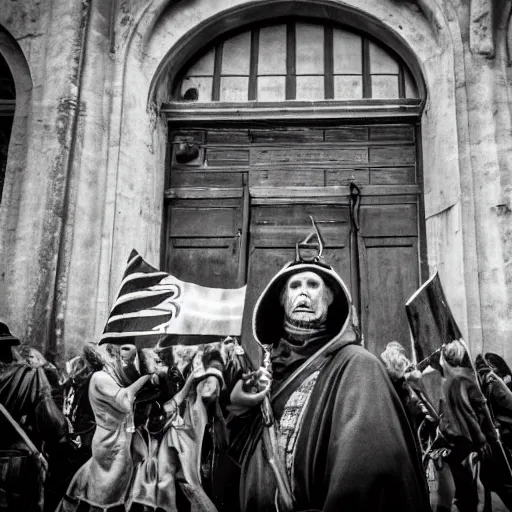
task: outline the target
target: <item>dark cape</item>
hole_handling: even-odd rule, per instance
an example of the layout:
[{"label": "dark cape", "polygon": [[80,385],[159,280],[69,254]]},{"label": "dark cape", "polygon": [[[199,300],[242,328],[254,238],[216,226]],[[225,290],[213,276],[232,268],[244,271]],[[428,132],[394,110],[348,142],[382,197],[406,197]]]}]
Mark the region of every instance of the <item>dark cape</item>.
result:
[{"label": "dark cape", "polygon": [[[306,271],[318,274],[333,293],[333,300],[328,309],[325,326],[329,336],[313,355],[307,354],[298,368],[293,364],[284,364],[270,396],[275,422],[278,426],[290,398],[310,376],[318,373],[310,395],[305,403],[294,449],[290,483],[293,505],[288,503],[288,509],[294,512],[316,511],[381,512],[392,510],[396,512],[430,512],[428,490],[415,440],[405,410],[381,362],[360,345],[356,319],[347,288],[338,274],[324,262],[319,260],[311,263],[299,261],[287,264],[269,283],[256,303],[253,318],[253,333],[255,340],[272,348],[272,370],[278,370],[276,362],[286,356],[278,350],[283,334],[289,335],[281,301],[281,292],[290,276]],[[279,500],[288,497],[286,481],[282,478],[276,507],[276,477],[266,458],[265,449],[269,449],[267,430],[262,427],[261,413],[253,410],[252,424],[232,444],[242,455],[241,506],[242,512],[266,512],[284,510]],[[273,453],[274,460],[280,455]]]},{"label": "dark cape", "polygon": [[[294,462],[294,486],[295,512],[310,510],[327,511],[373,512],[386,511],[421,512],[430,510],[427,487],[413,435],[404,409],[383,367],[376,357],[358,345],[348,344],[332,354],[322,368],[308,404],[299,434]],[[242,511],[275,511],[275,482],[271,471],[265,461],[260,440],[252,452],[247,455],[242,468]],[[298,385],[292,387],[287,394],[291,393]]]},{"label": "dark cape", "polygon": [[0,510],[22,510],[28,512],[41,510],[42,504],[41,494],[44,480],[44,498],[45,510],[54,510],[60,496],[64,492],[69,470],[69,459],[72,455],[72,446],[67,443],[68,426],[64,416],[51,397],[51,387],[42,368],[32,368],[23,363],[0,364],[0,402],[14,419],[23,429],[38,450],[44,449],[44,455],[48,462],[49,471],[43,471],[40,459],[33,454],[25,442],[4,416],[0,416],[0,432],[2,433],[0,441]]},{"label": "dark cape", "polygon": [[[11,363],[0,367],[0,401],[6,408],[14,419],[21,424],[28,432],[33,442],[39,447],[44,443],[55,443],[61,440],[68,432],[67,424],[63,414],[56,405],[51,396],[51,387],[42,368],[32,368],[22,363]],[[12,442],[3,436],[2,445]],[[18,435],[13,437],[17,439]]]}]

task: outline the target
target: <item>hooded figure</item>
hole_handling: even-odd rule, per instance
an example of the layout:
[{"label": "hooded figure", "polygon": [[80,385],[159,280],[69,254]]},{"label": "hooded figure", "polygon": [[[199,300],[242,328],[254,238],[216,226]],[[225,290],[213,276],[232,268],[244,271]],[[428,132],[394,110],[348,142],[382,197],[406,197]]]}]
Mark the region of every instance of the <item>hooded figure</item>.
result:
[{"label": "hooded figure", "polygon": [[[288,264],[273,278],[257,301],[253,316],[253,333],[257,341],[266,347],[270,354],[273,382],[269,396],[273,411],[278,451],[269,454],[269,443],[265,442],[265,428],[258,407],[246,414],[250,428],[238,437],[246,442],[240,444],[242,469],[241,482],[241,508],[243,512],[284,510],[303,511],[415,511],[420,512],[430,510],[427,487],[412,432],[403,407],[380,361],[369,352],[360,346],[350,296],[340,276],[318,256],[311,261],[302,261],[297,246],[297,261]],[[277,460],[285,471],[279,484],[275,468]],[[290,491],[292,504],[283,499],[283,488]]]}]

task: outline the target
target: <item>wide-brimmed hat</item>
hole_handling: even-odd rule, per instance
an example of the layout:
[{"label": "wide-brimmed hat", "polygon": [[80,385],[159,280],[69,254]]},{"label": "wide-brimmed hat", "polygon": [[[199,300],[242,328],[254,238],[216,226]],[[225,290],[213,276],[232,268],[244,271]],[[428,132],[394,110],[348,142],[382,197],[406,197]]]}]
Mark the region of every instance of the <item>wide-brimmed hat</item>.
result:
[{"label": "wide-brimmed hat", "polygon": [[509,366],[504,359],[504,358],[495,353],[487,352],[484,357],[486,361],[496,368],[498,372],[504,375],[511,375],[512,377],[512,372]]},{"label": "wide-brimmed hat", "polygon": [[20,345],[20,339],[12,335],[8,327],[5,323],[1,322],[0,323],[0,343],[5,345],[6,344],[13,346],[18,345]]}]

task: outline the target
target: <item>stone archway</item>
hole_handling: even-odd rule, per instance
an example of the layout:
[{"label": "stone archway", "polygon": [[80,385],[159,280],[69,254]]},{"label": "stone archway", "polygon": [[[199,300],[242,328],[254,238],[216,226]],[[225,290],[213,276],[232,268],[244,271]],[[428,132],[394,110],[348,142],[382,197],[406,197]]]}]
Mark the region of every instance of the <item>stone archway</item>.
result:
[{"label": "stone archway", "polygon": [[[424,77],[428,93],[422,124],[423,158],[425,173],[425,211],[428,244],[428,259],[430,270],[438,269],[447,285],[449,299],[464,332],[469,331],[471,339],[478,345],[480,337],[478,294],[466,294],[478,286],[472,267],[475,249],[471,215],[464,215],[463,208],[471,207],[471,201],[461,201],[461,163],[467,159],[467,147],[463,132],[465,123],[459,122],[460,92],[456,90],[456,82],[460,80],[461,43],[459,26],[454,16],[448,21],[442,8],[433,1],[422,2],[423,13],[419,8],[395,3],[366,0],[344,2],[328,1],[321,3],[331,9],[346,10],[364,15],[391,34],[393,39],[400,42]],[[170,64],[168,56],[175,55],[191,35],[212,24],[213,19],[226,28],[241,23],[240,12],[251,9],[250,4],[265,4],[244,0],[233,0],[226,4],[197,1],[192,8],[185,3],[171,4],[161,1],[145,5],[143,15],[134,15],[130,33],[125,30],[119,44],[126,42],[116,81],[121,85],[122,94],[118,102],[119,124],[113,129],[117,133],[120,150],[117,158],[109,163],[109,172],[117,174],[116,198],[110,218],[114,235],[110,246],[105,248],[111,255],[108,268],[103,268],[103,275],[109,276],[108,293],[111,301],[119,281],[126,256],[134,245],[157,265],[160,255],[163,179],[160,173],[164,169],[166,154],[166,123],[158,114],[158,107],[168,83],[164,69]],[[99,327],[107,312],[103,303],[98,311]],[[290,3],[306,7],[307,1],[291,2],[283,1],[282,5]],[[129,212],[135,210],[141,213],[136,220]],[[129,155],[137,152],[138,160],[134,161]],[[467,180],[463,185],[466,189],[472,186]],[[147,96],[141,97],[140,91],[147,91]]]},{"label": "stone archway", "polygon": [[[29,109],[32,91],[32,81],[28,64],[21,49],[13,37],[0,25],[0,53],[7,63],[11,72],[15,84],[16,100],[8,154],[6,172],[0,208],[0,226],[1,224],[0,253],[1,268],[0,275],[0,315],[10,321],[20,318],[10,311],[10,304],[4,292],[5,282],[9,280],[12,272],[12,255],[9,249],[13,248],[20,209],[19,199],[21,194],[28,143],[27,132],[30,116]],[[21,326],[12,324],[9,326],[16,332],[22,332]]]}]

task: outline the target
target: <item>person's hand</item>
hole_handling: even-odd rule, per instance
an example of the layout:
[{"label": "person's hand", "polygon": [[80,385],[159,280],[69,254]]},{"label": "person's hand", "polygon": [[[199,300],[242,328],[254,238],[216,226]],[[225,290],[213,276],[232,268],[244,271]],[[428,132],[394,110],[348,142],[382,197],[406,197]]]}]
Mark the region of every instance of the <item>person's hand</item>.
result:
[{"label": "person's hand", "polygon": [[150,377],[150,383],[154,386],[158,386],[159,384],[159,377],[156,373],[152,373]]},{"label": "person's hand", "polygon": [[234,414],[239,415],[244,413],[255,406],[260,405],[269,392],[271,384],[271,380],[267,377],[268,381],[266,385],[263,385],[263,380],[261,383],[254,386],[252,391],[248,391],[244,390],[244,385],[245,381],[242,379],[238,380],[233,388],[230,397],[231,404],[228,406],[228,410]]},{"label": "person's hand", "polygon": [[243,391],[247,392],[258,393],[266,389],[271,385],[271,381],[272,377],[269,371],[264,368],[265,367],[260,367],[258,370],[242,374],[243,386],[242,384]]},{"label": "person's hand", "polygon": [[492,451],[491,447],[489,443],[484,443],[486,444],[481,445],[479,449],[478,448],[478,453],[480,460],[490,460],[492,457]]}]

